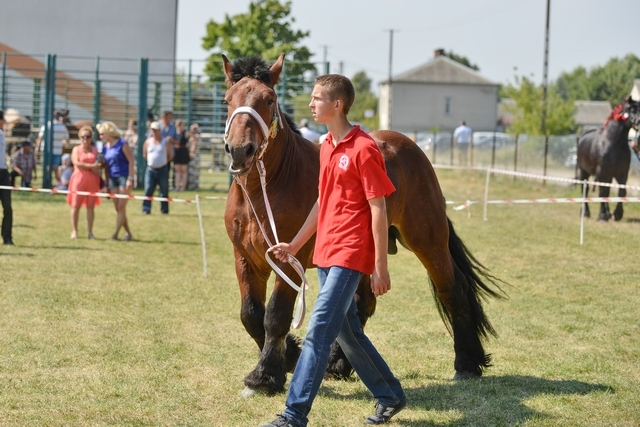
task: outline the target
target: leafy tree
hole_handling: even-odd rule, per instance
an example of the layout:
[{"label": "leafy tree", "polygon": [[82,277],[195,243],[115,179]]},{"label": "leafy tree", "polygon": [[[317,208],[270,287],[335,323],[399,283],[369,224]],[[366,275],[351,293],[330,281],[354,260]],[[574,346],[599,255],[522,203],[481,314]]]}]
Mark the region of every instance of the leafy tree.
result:
[{"label": "leafy tree", "polygon": [[[378,119],[377,112],[378,99],[371,90],[372,80],[368,77],[364,71],[359,71],[353,76],[351,80],[354,86],[355,92],[355,100],[350,110],[349,115],[350,120],[357,122],[359,122],[372,129],[377,128]],[[374,113],[374,117],[366,117],[364,112],[371,109]]]},{"label": "leafy tree", "polygon": [[224,21],[220,23],[210,20],[206,26],[206,34],[203,38],[203,49],[213,52],[208,56],[204,71],[213,79],[218,80],[223,73],[220,54],[224,54],[232,60],[236,58],[254,55],[259,55],[267,60],[275,61],[281,53],[287,54],[285,73],[300,76],[306,71],[315,71],[315,65],[308,62],[312,54],[307,47],[300,45],[300,41],[309,35],[309,31],[292,30],[291,24],[295,22],[295,18],[289,16],[291,12],[291,1],[287,1],[282,4],[279,0],[255,0],[250,3],[248,12],[233,16],[225,15]]},{"label": "leafy tree", "polygon": [[[536,85],[530,78],[515,76],[515,85],[509,84],[501,89],[501,95],[516,100],[513,109],[508,109],[516,118],[508,130],[511,133],[518,134],[541,135],[543,85]],[[574,110],[573,100],[566,100],[561,97],[555,85],[548,87],[547,98],[546,133],[550,135],[560,135],[575,132]]]},{"label": "leafy tree", "polygon": [[629,93],[635,79],[640,78],[640,59],[631,53],[621,59],[612,58],[603,66],[597,66],[588,71],[583,67],[579,67],[569,73],[562,73],[557,81],[558,90],[564,99],[606,100],[615,106],[622,101]]},{"label": "leafy tree", "polygon": [[481,70],[480,69],[476,64],[472,64],[467,57],[460,55],[457,54],[452,51],[448,51],[450,52],[444,52],[443,54],[451,59],[464,65],[477,71]]}]

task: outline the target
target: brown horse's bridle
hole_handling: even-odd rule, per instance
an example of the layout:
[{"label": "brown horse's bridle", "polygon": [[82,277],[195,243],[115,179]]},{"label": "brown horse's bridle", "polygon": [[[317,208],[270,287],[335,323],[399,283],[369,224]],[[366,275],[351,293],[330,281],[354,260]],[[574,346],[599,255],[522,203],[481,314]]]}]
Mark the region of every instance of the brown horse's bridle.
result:
[{"label": "brown horse's bridle", "polygon": [[[287,261],[301,278],[302,282],[300,286],[296,285],[277,265],[271,258],[269,254],[271,252],[274,245],[269,238],[257,214],[247,190],[245,186],[237,175],[234,175],[234,179],[243,191],[265,240],[268,246],[265,256],[266,261],[277,274],[298,293],[292,326],[297,330],[302,324],[306,311],[305,292],[309,287],[302,264],[292,254],[287,254]],[[229,130],[234,117],[238,114],[248,114],[254,118],[260,125],[264,138],[258,148],[256,155],[256,167],[259,173],[265,206],[276,245],[279,241],[272,211],[266,191],[266,170],[262,161],[262,157],[267,148],[269,139],[275,138],[278,130],[278,120],[282,121],[279,109],[277,102],[270,129],[255,109],[248,106],[242,106],[237,108],[228,119],[225,130],[224,142],[227,143],[227,138],[229,134]]]}]

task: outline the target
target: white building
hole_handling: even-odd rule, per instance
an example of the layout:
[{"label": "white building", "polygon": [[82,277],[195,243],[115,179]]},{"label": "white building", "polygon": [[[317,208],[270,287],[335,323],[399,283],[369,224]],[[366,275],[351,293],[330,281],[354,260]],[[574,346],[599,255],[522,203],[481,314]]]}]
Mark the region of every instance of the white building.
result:
[{"label": "white building", "polygon": [[478,72],[443,55],[441,50],[437,50],[433,59],[422,65],[392,78],[391,85],[388,80],[381,83],[379,105],[380,128],[397,130],[403,132],[425,132],[437,127],[441,131],[452,131],[463,120],[475,131],[494,131],[497,124],[498,84],[482,76]]}]

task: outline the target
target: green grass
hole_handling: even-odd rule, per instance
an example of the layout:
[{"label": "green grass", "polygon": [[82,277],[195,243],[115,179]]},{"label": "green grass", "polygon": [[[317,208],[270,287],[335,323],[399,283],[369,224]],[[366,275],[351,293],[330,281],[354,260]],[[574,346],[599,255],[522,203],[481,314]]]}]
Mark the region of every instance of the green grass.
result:
[{"label": "green grass", "polygon": [[[69,210],[61,196],[13,193],[15,247],[0,248],[0,426],[257,426],[274,418],[283,408],[285,395],[241,399],[242,379],[258,362],[257,348],[238,320],[240,304],[231,246],[223,226],[224,200],[202,201],[209,277],[203,278],[200,237],[195,205],[172,203],[170,215],[159,215],[157,202],[150,217],[140,214],[140,201],[129,202],[129,218],[135,238],[134,242],[109,242],[116,215],[109,200],[96,210],[95,241],[87,240],[83,209],[78,240],[70,240]],[[640,204],[626,204],[625,218],[619,223],[587,221],[584,246],[579,244],[579,205],[547,205],[489,206],[487,222],[483,221],[481,205],[473,205],[470,213],[448,209],[457,231],[469,248],[494,274],[508,282],[508,300],[487,302],[486,310],[500,336],[486,343],[495,363],[480,380],[453,382],[453,343],[438,315],[427,283],[426,274],[413,255],[405,250],[390,258],[393,290],[382,298],[366,330],[407,390],[410,404],[395,420],[397,426],[640,426],[640,310],[640,271],[636,268],[640,245]],[[324,382],[310,417],[310,426],[358,426],[373,410],[373,400],[359,380]],[[576,188],[496,176],[491,180],[491,199],[580,196]],[[481,200],[484,192],[485,174],[476,172],[437,171],[447,200]],[[312,304],[317,286],[315,271],[309,271],[312,291],[307,302]],[[172,193],[177,197],[193,199],[194,193]]]}]

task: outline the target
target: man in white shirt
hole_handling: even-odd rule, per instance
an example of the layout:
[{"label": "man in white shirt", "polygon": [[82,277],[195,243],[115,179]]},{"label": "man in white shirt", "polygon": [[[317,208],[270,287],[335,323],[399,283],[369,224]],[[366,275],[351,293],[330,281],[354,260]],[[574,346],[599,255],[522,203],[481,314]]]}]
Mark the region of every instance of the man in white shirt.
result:
[{"label": "man in white shirt", "polygon": [[466,125],[465,121],[461,121],[460,126],[455,129],[453,134],[459,154],[459,165],[463,166],[467,166],[467,153],[472,140],[472,129]]},{"label": "man in white shirt", "polygon": [[[3,216],[1,228],[1,232],[4,245],[14,245],[12,238],[12,222],[13,218],[11,200],[11,190],[0,189],[0,198],[3,210]],[[11,182],[10,175],[7,168],[6,149],[6,145],[3,130],[5,122],[4,117],[4,112],[0,109],[0,185],[5,186],[11,186]]]},{"label": "man in white shirt", "polygon": [[299,129],[303,137],[308,140],[315,143],[319,143],[320,135],[321,134],[313,130],[308,127],[308,120],[306,119],[302,119],[300,123]]},{"label": "man in white shirt", "polygon": [[[56,183],[59,183],[58,167],[61,163],[61,158],[63,150],[63,146],[64,142],[69,140],[69,133],[67,128],[62,121],[64,117],[63,113],[55,110],[53,124],[53,141],[52,152],[53,156],[52,165],[56,180]],[[40,129],[36,142],[36,151],[39,153],[44,152],[44,140],[45,124]]]}]

